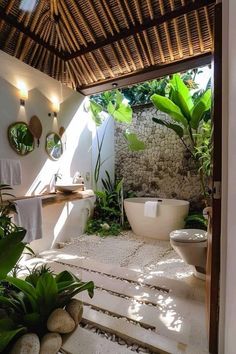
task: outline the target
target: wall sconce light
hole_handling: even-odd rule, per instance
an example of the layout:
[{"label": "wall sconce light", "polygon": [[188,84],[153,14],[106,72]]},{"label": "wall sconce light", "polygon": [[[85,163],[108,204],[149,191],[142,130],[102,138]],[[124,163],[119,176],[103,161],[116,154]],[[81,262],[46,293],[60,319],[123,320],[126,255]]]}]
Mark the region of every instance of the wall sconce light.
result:
[{"label": "wall sconce light", "polygon": [[[57,117],[57,115],[60,110],[60,105],[59,101],[55,98],[53,98],[52,103],[52,107],[53,117]],[[51,113],[47,114],[50,116],[51,116]]]},{"label": "wall sconce light", "polygon": [[19,82],[18,86],[19,90],[20,105],[23,106],[25,106],[25,102],[28,98],[28,91],[26,86],[24,82]]}]

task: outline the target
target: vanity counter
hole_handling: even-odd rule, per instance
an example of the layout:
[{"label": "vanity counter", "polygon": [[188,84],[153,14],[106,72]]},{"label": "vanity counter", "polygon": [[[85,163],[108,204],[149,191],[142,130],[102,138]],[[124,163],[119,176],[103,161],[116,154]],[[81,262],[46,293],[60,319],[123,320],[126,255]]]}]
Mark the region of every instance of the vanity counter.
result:
[{"label": "vanity counter", "polygon": [[42,201],[42,206],[45,207],[49,205],[71,202],[79,200],[90,199],[94,199],[94,195],[91,190],[87,191],[83,191],[71,193],[59,193],[61,192],[55,193],[51,193],[38,195],[32,196],[26,196],[18,197],[11,199],[7,200],[13,202],[19,200],[33,198],[37,197],[41,197]]}]

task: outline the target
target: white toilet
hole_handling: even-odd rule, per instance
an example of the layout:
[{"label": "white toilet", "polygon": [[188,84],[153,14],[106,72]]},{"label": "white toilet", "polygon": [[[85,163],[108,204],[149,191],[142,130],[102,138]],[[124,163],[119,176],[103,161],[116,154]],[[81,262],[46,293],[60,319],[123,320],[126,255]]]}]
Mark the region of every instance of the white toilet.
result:
[{"label": "white toilet", "polygon": [[203,230],[197,229],[181,229],[170,232],[170,243],[173,248],[181,257],[186,263],[194,266],[194,275],[200,279],[205,280],[206,266],[207,244],[207,232]]}]

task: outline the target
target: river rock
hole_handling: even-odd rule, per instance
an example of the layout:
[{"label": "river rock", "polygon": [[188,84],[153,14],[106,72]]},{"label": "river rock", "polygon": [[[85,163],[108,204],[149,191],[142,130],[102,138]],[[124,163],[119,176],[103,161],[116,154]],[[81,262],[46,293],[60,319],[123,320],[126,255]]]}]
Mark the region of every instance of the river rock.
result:
[{"label": "river rock", "polygon": [[75,322],[73,319],[66,310],[59,308],[55,310],[54,310],[49,317],[47,323],[47,327],[50,332],[54,332],[64,334],[69,333],[73,331],[75,327]]},{"label": "river rock", "polygon": [[40,350],[40,343],[39,338],[36,334],[32,333],[27,333],[29,334],[25,334],[18,339],[14,345],[10,353],[11,354],[39,354]]},{"label": "river rock", "polygon": [[83,304],[80,300],[74,299],[72,299],[66,306],[66,310],[73,319],[76,325],[78,325],[80,322],[82,318],[83,312]]},{"label": "river rock", "polygon": [[44,335],[41,341],[40,352],[40,354],[57,354],[62,344],[62,339],[60,334],[56,333],[46,333],[48,334]]}]

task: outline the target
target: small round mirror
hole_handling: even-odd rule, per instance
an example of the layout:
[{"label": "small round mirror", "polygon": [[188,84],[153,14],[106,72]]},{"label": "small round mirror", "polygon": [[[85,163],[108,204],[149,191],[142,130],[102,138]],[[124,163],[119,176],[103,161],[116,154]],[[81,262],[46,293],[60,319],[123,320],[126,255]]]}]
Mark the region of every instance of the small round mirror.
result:
[{"label": "small round mirror", "polygon": [[34,138],[28,127],[28,125],[24,122],[18,122],[11,124],[8,129],[8,138],[10,145],[14,150],[18,154],[23,156],[28,154],[34,150]]},{"label": "small round mirror", "polygon": [[50,158],[54,160],[58,160],[61,156],[63,152],[63,148],[62,141],[59,135],[55,133],[51,132],[53,133],[49,133],[46,137],[46,146],[45,146],[47,154],[48,154]]}]

